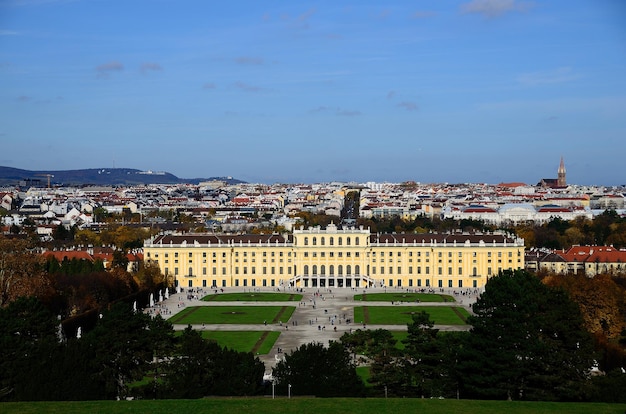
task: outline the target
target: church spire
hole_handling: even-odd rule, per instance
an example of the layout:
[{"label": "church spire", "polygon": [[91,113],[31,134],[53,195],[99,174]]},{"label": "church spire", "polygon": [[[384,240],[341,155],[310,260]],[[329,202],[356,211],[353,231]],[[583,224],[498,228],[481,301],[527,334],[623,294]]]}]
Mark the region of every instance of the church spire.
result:
[{"label": "church spire", "polygon": [[563,157],[561,156],[560,164],[558,170],[557,181],[557,185],[560,187],[565,187],[567,186],[566,181],[566,169],[565,169]]}]

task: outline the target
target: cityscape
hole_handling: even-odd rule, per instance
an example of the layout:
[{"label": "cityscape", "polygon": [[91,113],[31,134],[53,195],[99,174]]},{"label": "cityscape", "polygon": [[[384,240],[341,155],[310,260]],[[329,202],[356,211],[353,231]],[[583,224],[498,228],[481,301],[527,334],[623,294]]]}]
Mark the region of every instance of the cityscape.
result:
[{"label": "cityscape", "polygon": [[622,413],[626,410],[626,178],[623,155],[626,150],[626,6],[619,1],[456,0],[444,2],[324,0],[289,2],[173,0],[8,0],[0,2],[0,411],[7,414],[29,412],[136,412],[333,413],[464,412],[571,412]]}]

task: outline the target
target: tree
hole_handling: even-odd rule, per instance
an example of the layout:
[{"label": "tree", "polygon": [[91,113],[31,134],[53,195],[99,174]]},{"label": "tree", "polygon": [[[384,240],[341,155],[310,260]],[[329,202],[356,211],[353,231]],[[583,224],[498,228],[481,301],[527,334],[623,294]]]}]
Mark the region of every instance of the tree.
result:
[{"label": "tree", "polygon": [[589,333],[585,330],[579,308],[563,290],[551,288],[542,284],[536,276],[522,270],[502,272],[487,282],[485,291],[473,306],[474,315],[467,321],[473,326],[461,353],[459,366],[464,379],[463,385],[465,397],[494,399],[571,400],[583,398],[586,378],[593,363],[593,344]]},{"label": "tree", "polygon": [[26,241],[9,239],[0,236],[0,307],[5,306],[10,302],[20,297],[33,296],[43,296],[47,291],[50,285],[50,282],[45,272],[45,260],[41,255],[31,252]]},{"label": "tree", "polygon": [[58,321],[36,298],[20,298],[14,301],[5,308],[0,308],[0,346],[2,350],[0,354],[0,390],[4,390],[13,400],[29,400],[38,399],[38,384],[41,380],[41,370],[45,370],[49,355],[58,341],[57,332]]},{"label": "tree", "polygon": [[200,333],[188,326],[183,332],[180,338],[177,355],[170,359],[167,365],[164,379],[167,398],[199,398],[212,395],[227,395],[250,396],[259,393],[262,388],[262,381],[265,368],[263,363],[251,353],[245,353],[223,348],[213,341],[204,340]]},{"label": "tree", "polygon": [[104,312],[93,330],[86,333],[81,339],[88,343],[87,351],[91,358],[91,368],[96,379],[103,384],[105,398],[125,397],[127,393],[127,386],[130,381],[141,379],[151,365],[155,354],[155,342],[162,342],[155,334],[168,335],[167,329],[150,330],[152,319],[147,314],[133,312],[130,306],[124,303],[118,303],[109,310]]},{"label": "tree", "polygon": [[440,370],[443,365],[437,337],[438,329],[433,329],[434,323],[427,312],[422,311],[412,315],[412,322],[408,324],[407,329],[408,333],[407,338],[402,342],[406,345],[404,351],[405,355],[404,364],[410,376],[410,381],[408,387],[412,388],[414,394],[423,397],[437,397],[442,395],[441,384],[439,384],[440,376]]},{"label": "tree", "polygon": [[314,395],[318,397],[350,397],[363,396],[365,388],[363,382],[357,374],[349,352],[344,347],[341,343],[332,341],[327,348],[322,343],[313,343],[305,344],[289,354],[285,356],[284,360],[279,362],[272,372],[277,381],[279,386],[285,393],[288,386],[291,386],[292,392],[301,395]]}]

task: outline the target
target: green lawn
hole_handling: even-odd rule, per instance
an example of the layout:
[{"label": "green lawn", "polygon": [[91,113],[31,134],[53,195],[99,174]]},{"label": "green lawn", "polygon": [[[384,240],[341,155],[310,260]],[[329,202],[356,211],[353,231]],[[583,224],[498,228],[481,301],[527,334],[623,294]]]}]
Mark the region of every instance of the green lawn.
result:
[{"label": "green lawn", "polygon": [[370,398],[357,399],[335,398],[297,398],[297,391],[292,388],[292,400],[282,396],[274,399],[270,397],[252,398],[214,398],[194,400],[149,400],[125,401],[56,402],[0,403],[2,414],[81,414],[85,413],[96,414],[168,414],[181,412],[199,414],[229,413],[246,414],[311,414],[315,413],[334,414],[395,414],[399,413],[460,414],[499,414],[505,412],[509,414],[555,414],[559,413],[578,414],[623,414],[626,410],[626,404],[582,403],[525,402],[421,399],[401,398],[396,399]]},{"label": "green lawn", "polygon": [[202,300],[205,301],[240,301],[255,302],[272,301],[276,302],[283,301],[299,301],[303,298],[301,294],[282,293],[262,292],[246,292],[244,293],[222,293],[205,296]]},{"label": "green lawn", "polygon": [[202,337],[206,339],[210,339],[215,341],[221,346],[226,347],[241,352],[251,352],[255,354],[267,354],[269,352],[280,335],[280,332],[274,331],[201,331]]},{"label": "green lawn", "polygon": [[354,307],[354,322],[378,325],[393,324],[403,325],[412,321],[412,313],[423,311],[427,312],[435,324],[448,325],[465,325],[464,320],[455,312],[459,313],[465,317],[470,316],[464,308],[443,306],[364,306]]},{"label": "green lawn", "polygon": [[452,296],[446,295],[422,293],[415,293],[398,292],[394,293],[371,293],[355,295],[354,298],[355,301],[368,301],[391,302],[417,302],[415,301],[424,302],[454,302],[455,300]]},{"label": "green lawn", "polygon": [[266,321],[268,324],[288,321],[296,308],[292,306],[202,306],[198,307],[188,307],[183,310],[169,319],[172,324],[257,324],[262,324]]},{"label": "green lawn", "polygon": [[402,350],[405,348],[404,343],[403,345],[402,340],[406,339],[408,336],[408,332],[406,331],[391,331],[391,333],[393,337],[397,341],[395,345],[396,348]]}]

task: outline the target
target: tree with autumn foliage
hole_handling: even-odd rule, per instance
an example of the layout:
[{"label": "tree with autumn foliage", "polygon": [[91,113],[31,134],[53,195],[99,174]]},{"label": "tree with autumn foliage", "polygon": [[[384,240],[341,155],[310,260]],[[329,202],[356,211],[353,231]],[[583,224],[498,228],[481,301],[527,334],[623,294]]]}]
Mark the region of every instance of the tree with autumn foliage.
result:
[{"label": "tree with autumn foliage", "polygon": [[579,306],[586,329],[593,334],[596,350],[599,355],[598,359],[599,367],[603,372],[619,371],[626,366],[626,341],[621,343],[626,333],[626,289],[620,282],[624,280],[614,278],[609,275],[598,275],[592,278],[581,275],[549,275],[542,280],[546,285],[564,289]]},{"label": "tree with autumn foliage", "polygon": [[0,307],[4,306],[20,297],[35,296],[44,296],[48,291],[51,285],[49,278],[45,270],[45,259],[38,253],[34,251],[28,241],[17,239],[10,239],[0,236]]}]

